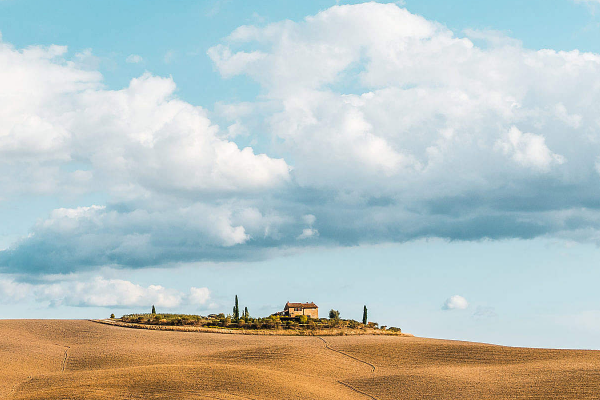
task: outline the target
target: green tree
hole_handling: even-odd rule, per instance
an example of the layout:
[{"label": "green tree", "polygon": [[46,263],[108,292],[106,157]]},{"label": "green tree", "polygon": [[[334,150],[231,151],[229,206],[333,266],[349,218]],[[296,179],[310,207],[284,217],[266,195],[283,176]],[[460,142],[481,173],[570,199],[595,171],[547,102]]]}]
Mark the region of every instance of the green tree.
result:
[{"label": "green tree", "polygon": [[239,310],[238,297],[236,294],[235,299],[235,303],[233,309],[233,317],[235,322],[237,322],[239,319]]},{"label": "green tree", "polygon": [[340,315],[339,311],[331,309],[329,312],[329,318],[332,319],[338,320]]},{"label": "green tree", "polygon": [[151,311],[152,314],[156,314],[155,306],[153,304],[152,307],[152,313]]},{"label": "green tree", "polygon": [[244,318],[248,319],[249,318],[249,314],[248,309],[246,306],[244,309]]},{"label": "green tree", "polygon": [[362,322],[365,326],[367,323],[367,309],[366,304],[363,309],[363,315]]},{"label": "green tree", "polygon": [[115,317],[114,313],[111,313],[110,318],[112,319],[116,318]]}]

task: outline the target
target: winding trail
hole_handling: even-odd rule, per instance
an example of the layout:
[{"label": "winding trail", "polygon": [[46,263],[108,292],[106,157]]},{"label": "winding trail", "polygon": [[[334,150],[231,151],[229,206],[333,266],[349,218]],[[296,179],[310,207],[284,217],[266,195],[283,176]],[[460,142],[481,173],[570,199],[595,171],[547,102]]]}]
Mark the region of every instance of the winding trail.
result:
[{"label": "winding trail", "polygon": [[366,361],[360,359],[344,352],[333,348],[329,345],[327,341],[321,337],[317,337],[324,342],[326,348],[332,351],[336,352],[353,359],[357,361],[367,365],[371,367],[372,371],[370,372],[375,372],[376,368],[373,364]]},{"label": "winding trail", "polygon": [[360,394],[361,394],[374,400],[378,400],[377,398],[371,395],[356,388],[345,382],[338,380],[337,382]]},{"label": "winding trail", "polygon": [[[376,368],[375,365],[339,350],[332,348],[326,340],[321,337],[317,337],[325,344],[325,348],[331,351],[341,354],[354,360],[367,365],[371,368],[371,372],[375,372]],[[356,388],[348,383],[338,380],[337,382],[342,385],[358,393],[370,398],[374,400],[379,400],[372,395],[361,390]]]},{"label": "winding trail", "polygon": [[68,357],[68,351],[70,348],[70,346],[63,346],[65,347],[63,363],[62,364],[61,372],[64,372],[65,370]]}]

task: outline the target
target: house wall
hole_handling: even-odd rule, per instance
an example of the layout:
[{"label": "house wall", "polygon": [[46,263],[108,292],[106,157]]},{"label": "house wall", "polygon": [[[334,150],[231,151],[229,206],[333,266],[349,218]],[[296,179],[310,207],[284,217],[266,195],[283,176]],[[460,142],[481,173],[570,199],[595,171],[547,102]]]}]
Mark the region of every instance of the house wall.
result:
[{"label": "house wall", "polygon": [[306,315],[312,318],[318,318],[318,308],[316,309],[304,309],[304,315]]},{"label": "house wall", "polygon": [[318,309],[303,309],[299,311],[295,311],[295,309],[293,308],[289,308],[289,313],[290,317],[294,317],[302,315],[304,315],[308,316],[312,318],[318,318]]},{"label": "house wall", "polygon": [[300,315],[304,315],[302,313],[302,311],[296,311],[295,308],[289,308],[289,313],[290,317],[295,317]]}]

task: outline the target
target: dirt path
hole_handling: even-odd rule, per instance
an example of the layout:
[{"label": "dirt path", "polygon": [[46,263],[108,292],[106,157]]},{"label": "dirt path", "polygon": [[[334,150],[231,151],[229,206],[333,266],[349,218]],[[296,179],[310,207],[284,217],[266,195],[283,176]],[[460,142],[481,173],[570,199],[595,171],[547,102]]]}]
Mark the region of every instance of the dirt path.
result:
[{"label": "dirt path", "polygon": [[[371,372],[375,372],[375,365],[339,350],[332,348],[326,340],[321,337],[317,337],[325,344],[325,348],[329,350],[343,355],[352,359],[356,361],[367,365],[371,367]],[[374,400],[378,400],[376,397],[358,389],[346,382],[339,380],[337,382],[342,385],[358,393],[370,398]]]},{"label": "dirt path", "polygon": [[66,365],[68,357],[68,351],[70,348],[70,346],[63,346],[65,347],[63,363],[62,362],[62,367],[61,372],[65,372]]},{"label": "dirt path", "polygon": [[324,338],[320,337],[318,337],[320,340],[324,342],[326,348],[330,350],[341,354],[345,356],[367,365],[371,367],[372,371],[370,372],[375,372],[376,368],[373,364],[353,356],[342,351],[332,348]]},{"label": "dirt path", "polygon": [[356,388],[345,382],[338,380],[337,382],[360,394],[361,394],[374,400],[378,400],[377,398],[371,395]]}]

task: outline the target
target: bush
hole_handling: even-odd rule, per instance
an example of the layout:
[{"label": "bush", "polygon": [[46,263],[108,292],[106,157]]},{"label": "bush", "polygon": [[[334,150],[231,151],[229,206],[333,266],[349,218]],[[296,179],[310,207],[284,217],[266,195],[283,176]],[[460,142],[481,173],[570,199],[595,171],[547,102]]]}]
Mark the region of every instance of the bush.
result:
[{"label": "bush", "polygon": [[348,327],[352,329],[356,329],[360,327],[360,324],[356,321],[352,320],[348,322]]},{"label": "bush", "polygon": [[306,324],[308,321],[308,317],[306,315],[302,315],[298,317],[300,318],[298,319],[300,324]]},{"label": "bush", "polygon": [[340,316],[340,315],[339,311],[331,309],[329,312],[329,318],[332,319],[338,320]]},{"label": "bush", "polygon": [[116,318],[115,317],[114,313],[111,313],[110,318],[112,319]]}]

